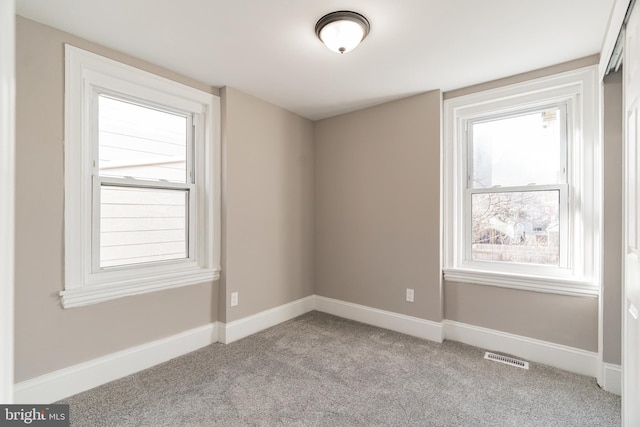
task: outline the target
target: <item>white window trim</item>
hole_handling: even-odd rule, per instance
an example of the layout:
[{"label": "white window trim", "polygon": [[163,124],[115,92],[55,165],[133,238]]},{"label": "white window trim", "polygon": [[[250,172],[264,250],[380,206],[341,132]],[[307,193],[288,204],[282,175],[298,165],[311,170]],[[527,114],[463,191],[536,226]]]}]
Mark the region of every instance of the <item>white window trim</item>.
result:
[{"label": "white window trim", "polygon": [[[599,107],[600,93],[598,86],[596,65],[525,82],[445,100],[442,155],[443,243],[444,280],[560,294],[597,296],[600,290],[602,172]],[[471,261],[466,259],[465,233],[467,228],[464,208],[468,165],[466,151],[465,122],[479,116],[545,105],[554,102],[568,102],[567,120],[572,129],[572,136],[567,142],[570,169],[568,173],[570,200],[580,204],[571,206],[569,212],[569,266],[565,268]]]},{"label": "white window trim", "polygon": [[[87,305],[126,296],[218,280],[220,273],[221,211],[220,102],[219,97],[69,45],[65,45],[66,66],[65,71],[65,288],[60,294],[65,308]],[[97,88],[127,94],[192,112],[203,122],[202,133],[196,137],[196,220],[197,234],[194,245],[195,256],[183,262],[169,262],[152,265],[141,265],[101,272],[92,272],[92,185],[92,155],[89,142],[92,123],[87,107]]]}]

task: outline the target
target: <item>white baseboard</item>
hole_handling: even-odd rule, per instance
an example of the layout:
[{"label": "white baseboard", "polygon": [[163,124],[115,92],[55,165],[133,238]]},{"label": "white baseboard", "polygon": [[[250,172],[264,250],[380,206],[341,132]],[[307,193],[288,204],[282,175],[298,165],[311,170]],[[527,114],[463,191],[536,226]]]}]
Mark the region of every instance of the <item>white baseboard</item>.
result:
[{"label": "white baseboard", "polygon": [[229,344],[233,342],[263,330],[311,311],[314,309],[314,295],[300,299],[241,319],[227,323],[223,323],[219,322],[220,327],[218,333],[219,341],[225,344]]},{"label": "white baseboard", "polygon": [[14,403],[43,404],[48,404],[151,367],[218,341],[217,322],[177,334],[173,336],[151,342],[53,372],[16,384],[14,390]]},{"label": "white baseboard", "polygon": [[604,384],[601,385],[604,390],[612,393],[617,395],[621,395],[622,391],[622,370],[621,365],[605,363],[603,363],[604,379]]},{"label": "white baseboard", "polygon": [[[579,374],[596,377],[598,366],[598,357],[597,353],[558,344],[453,321],[445,320],[440,323],[368,307],[316,295],[315,300],[315,309],[326,313],[418,337],[438,342],[446,339],[460,342],[489,350],[511,354],[530,361],[544,364]],[[620,370],[615,371],[615,365],[605,366],[605,390],[615,393],[615,386],[620,387]]]},{"label": "white baseboard", "polygon": [[330,298],[315,295],[315,310],[367,324],[391,330],[413,336],[438,342],[443,342],[443,328],[441,323],[436,322],[392,312],[377,309],[366,306],[350,303]]},{"label": "white baseboard", "polygon": [[507,353],[530,361],[544,364],[568,371],[593,377],[597,377],[598,365],[598,353],[508,333],[448,320],[444,320],[445,338],[493,351]]},{"label": "white baseboard", "polygon": [[[441,323],[320,296],[313,295],[230,323],[216,322],[166,338],[118,352],[16,384],[14,391],[14,403],[51,403],[148,368],[216,342],[228,344],[308,312],[315,310],[363,323],[438,342],[449,339],[489,350],[511,354],[533,362],[541,363],[579,374],[596,377],[599,366],[597,353],[444,319]],[[604,389],[620,395],[621,387],[621,369],[619,365],[604,364]]]},{"label": "white baseboard", "polygon": [[124,350],[53,372],[16,384],[14,388],[14,403],[35,403],[48,404],[143,370],[216,342],[229,343],[313,310],[315,297],[311,296],[227,324],[216,322],[169,337]]}]

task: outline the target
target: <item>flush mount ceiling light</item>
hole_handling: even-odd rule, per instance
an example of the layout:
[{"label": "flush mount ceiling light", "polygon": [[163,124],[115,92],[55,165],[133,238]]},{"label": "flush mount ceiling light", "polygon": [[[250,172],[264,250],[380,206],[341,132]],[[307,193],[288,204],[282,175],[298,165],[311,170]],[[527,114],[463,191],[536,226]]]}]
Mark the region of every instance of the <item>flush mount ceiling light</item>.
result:
[{"label": "flush mount ceiling light", "polygon": [[328,14],[319,19],[315,28],[316,34],[321,41],[332,51],[342,54],[352,50],[359,45],[362,40],[366,37],[370,29],[369,21],[362,15],[358,13],[350,11],[337,11]]}]

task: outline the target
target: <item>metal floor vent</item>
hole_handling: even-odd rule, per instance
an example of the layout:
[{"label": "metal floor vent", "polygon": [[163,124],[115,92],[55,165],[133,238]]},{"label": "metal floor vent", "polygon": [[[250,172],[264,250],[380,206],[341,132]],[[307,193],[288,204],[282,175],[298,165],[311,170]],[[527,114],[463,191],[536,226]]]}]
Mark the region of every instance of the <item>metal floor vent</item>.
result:
[{"label": "metal floor vent", "polygon": [[529,369],[529,363],[525,361],[519,360],[514,358],[493,353],[490,352],[486,352],[484,358],[485,359],[494,361],[521,368],[524,369]]}]

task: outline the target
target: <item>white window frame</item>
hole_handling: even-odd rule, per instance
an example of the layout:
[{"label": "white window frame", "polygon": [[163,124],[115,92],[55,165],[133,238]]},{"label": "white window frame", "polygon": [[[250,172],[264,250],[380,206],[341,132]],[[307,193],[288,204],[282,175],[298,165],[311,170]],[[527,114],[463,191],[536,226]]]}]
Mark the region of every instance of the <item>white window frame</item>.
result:
[{"label": "white window frame", "polygon": [[[598,87],[596,65],[534,80],[449,99],[444,101],[444,125],[442,155],[442,178],[443,266],[444,278],[448,281],[486,285],[571,295],[598,295],[600,287],[602,170],[602,148],[600,140],[599,106],[600,94]],[[553,189],[557,186],[561,191],[561,202],[567,207],[562,210],[561,226],[567,227],[561,234],[561,266],[547,266],[519,263],[476,261],[471,259],[470,203],[471,193],[468,188],[470,142],[467,130],[472,122],[487,117],[494,117],[555,105],[566,105],[567,134],[566,143],[566,183],[546,187]],[[513,187],[508,190],[535,190],[535,187]]]},{"label": "white window frame", "polygon": [[[60,294],[65,308],[87,305],[116,298],[218,280],[220,273],[220,203],[221,174],[220,169],[220,102],[219,97],[81,49],[65,44],[66,67],[65,72],[65,288]],[[153,183],[136,180],[99,177],[97,169],[97,97],[101,94],[116,94],[119,99],[137,99],[143,104],[162,106],[166,109],[184,112],[193,117],[194,129],[193,157],[195,174],[193,184]],[[189,253],[185,259],[100,269],[98,255],[99,194],[101,183],[159,188],[187,188],[191,194],[189,210]]]}]

